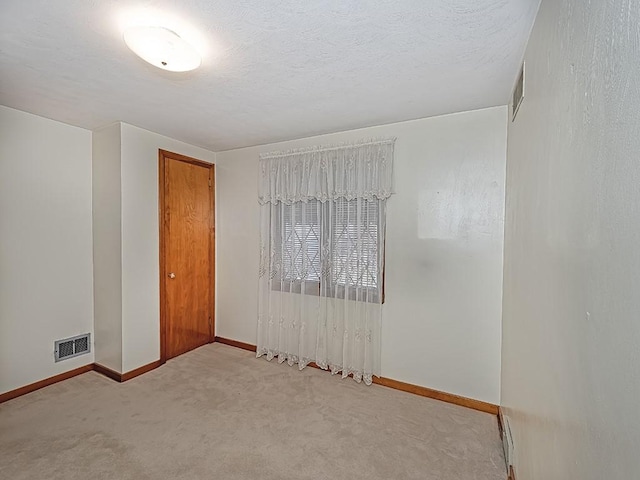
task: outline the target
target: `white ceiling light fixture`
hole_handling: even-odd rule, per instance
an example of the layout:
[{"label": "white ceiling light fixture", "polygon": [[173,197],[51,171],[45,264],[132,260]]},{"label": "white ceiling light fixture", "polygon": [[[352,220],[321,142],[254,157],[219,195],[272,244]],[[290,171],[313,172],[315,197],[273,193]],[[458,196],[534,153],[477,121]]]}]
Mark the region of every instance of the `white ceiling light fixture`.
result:
[{"label": "white ceiling light fixture", "polygon": [[175,72],[184,72],[196,69],[201,65],[201,57],[196,48],[171,29],[159,26],[130,26],[124,30],[124,41],[129,48],[142,59],[155,66],[162,69]]}]

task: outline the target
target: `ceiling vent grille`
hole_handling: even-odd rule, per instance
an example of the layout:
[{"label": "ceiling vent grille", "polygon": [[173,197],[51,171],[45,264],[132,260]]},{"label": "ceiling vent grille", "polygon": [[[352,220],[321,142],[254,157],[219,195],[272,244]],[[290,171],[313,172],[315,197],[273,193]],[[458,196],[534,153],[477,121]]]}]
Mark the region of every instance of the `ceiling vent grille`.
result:
[{"label": "ceiling vent grille", "polygon": [[91,352],[90,351],[90,333],[85,334],[60,340],[54,341],[54,354],[55,362],[57,362]]},{"label": "ceiling vent grille", "polygon": [[512,100],[512,121],[515,121],[516,116],[524,98],[525,92],[525,64],[523,63],[515,86],[513,91]]}]

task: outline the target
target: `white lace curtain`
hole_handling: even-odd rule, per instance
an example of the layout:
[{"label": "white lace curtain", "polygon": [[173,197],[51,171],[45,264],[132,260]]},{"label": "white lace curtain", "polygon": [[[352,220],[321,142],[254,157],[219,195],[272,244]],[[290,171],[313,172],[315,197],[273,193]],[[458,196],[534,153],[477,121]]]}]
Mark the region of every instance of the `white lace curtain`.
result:
[{"label": "white lace curtain", "polygon": [[298,365],[301,370],[312,361],[322,368],[371,384],[373,375],[379,375],[381,314],[383,294],[386,199],[391,195],[394,139],[348,145],[264,154],[260,158],[259,201],[261,205],[261,226],[258,333],[257,356]]}]

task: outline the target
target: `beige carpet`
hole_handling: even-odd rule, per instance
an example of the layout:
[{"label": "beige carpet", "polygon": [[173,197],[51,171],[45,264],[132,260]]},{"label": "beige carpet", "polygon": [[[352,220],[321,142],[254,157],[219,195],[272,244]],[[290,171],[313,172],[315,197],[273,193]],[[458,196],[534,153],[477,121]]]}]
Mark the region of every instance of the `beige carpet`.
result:
[{"label": "beige carpet", "polygon": [[374,385],[369,388],[309,367],[302,372],[294,368],[255,358],[252,353],[215,343],[182,356],[153,371],[121,385],[92,371],[0,405],[0,479],[65,479],[253,479],[258,480],[309,479],[374,479],[505,480],[506,474],[495,416]]}]

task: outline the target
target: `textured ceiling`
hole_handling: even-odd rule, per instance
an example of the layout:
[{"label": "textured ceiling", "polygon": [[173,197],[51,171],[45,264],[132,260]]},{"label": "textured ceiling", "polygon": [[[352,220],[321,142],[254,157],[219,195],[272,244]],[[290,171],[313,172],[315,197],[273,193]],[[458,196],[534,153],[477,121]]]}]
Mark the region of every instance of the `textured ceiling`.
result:
[{"label": "textured ceiling", "polygon": [[[218,0],[166,0],[137,2],[100,0],[2,0],[0,7],[0,104],[90,129],[119,120],[215,151],[478,108],[506,104],[540,0]],[[187,22],[200,32],[206,51],[201,69],[180,74],[165,72],[144,63],[126,48],[122,39],[122,24],[143,6],[152,14],[163,12],[179,22]]]}]

